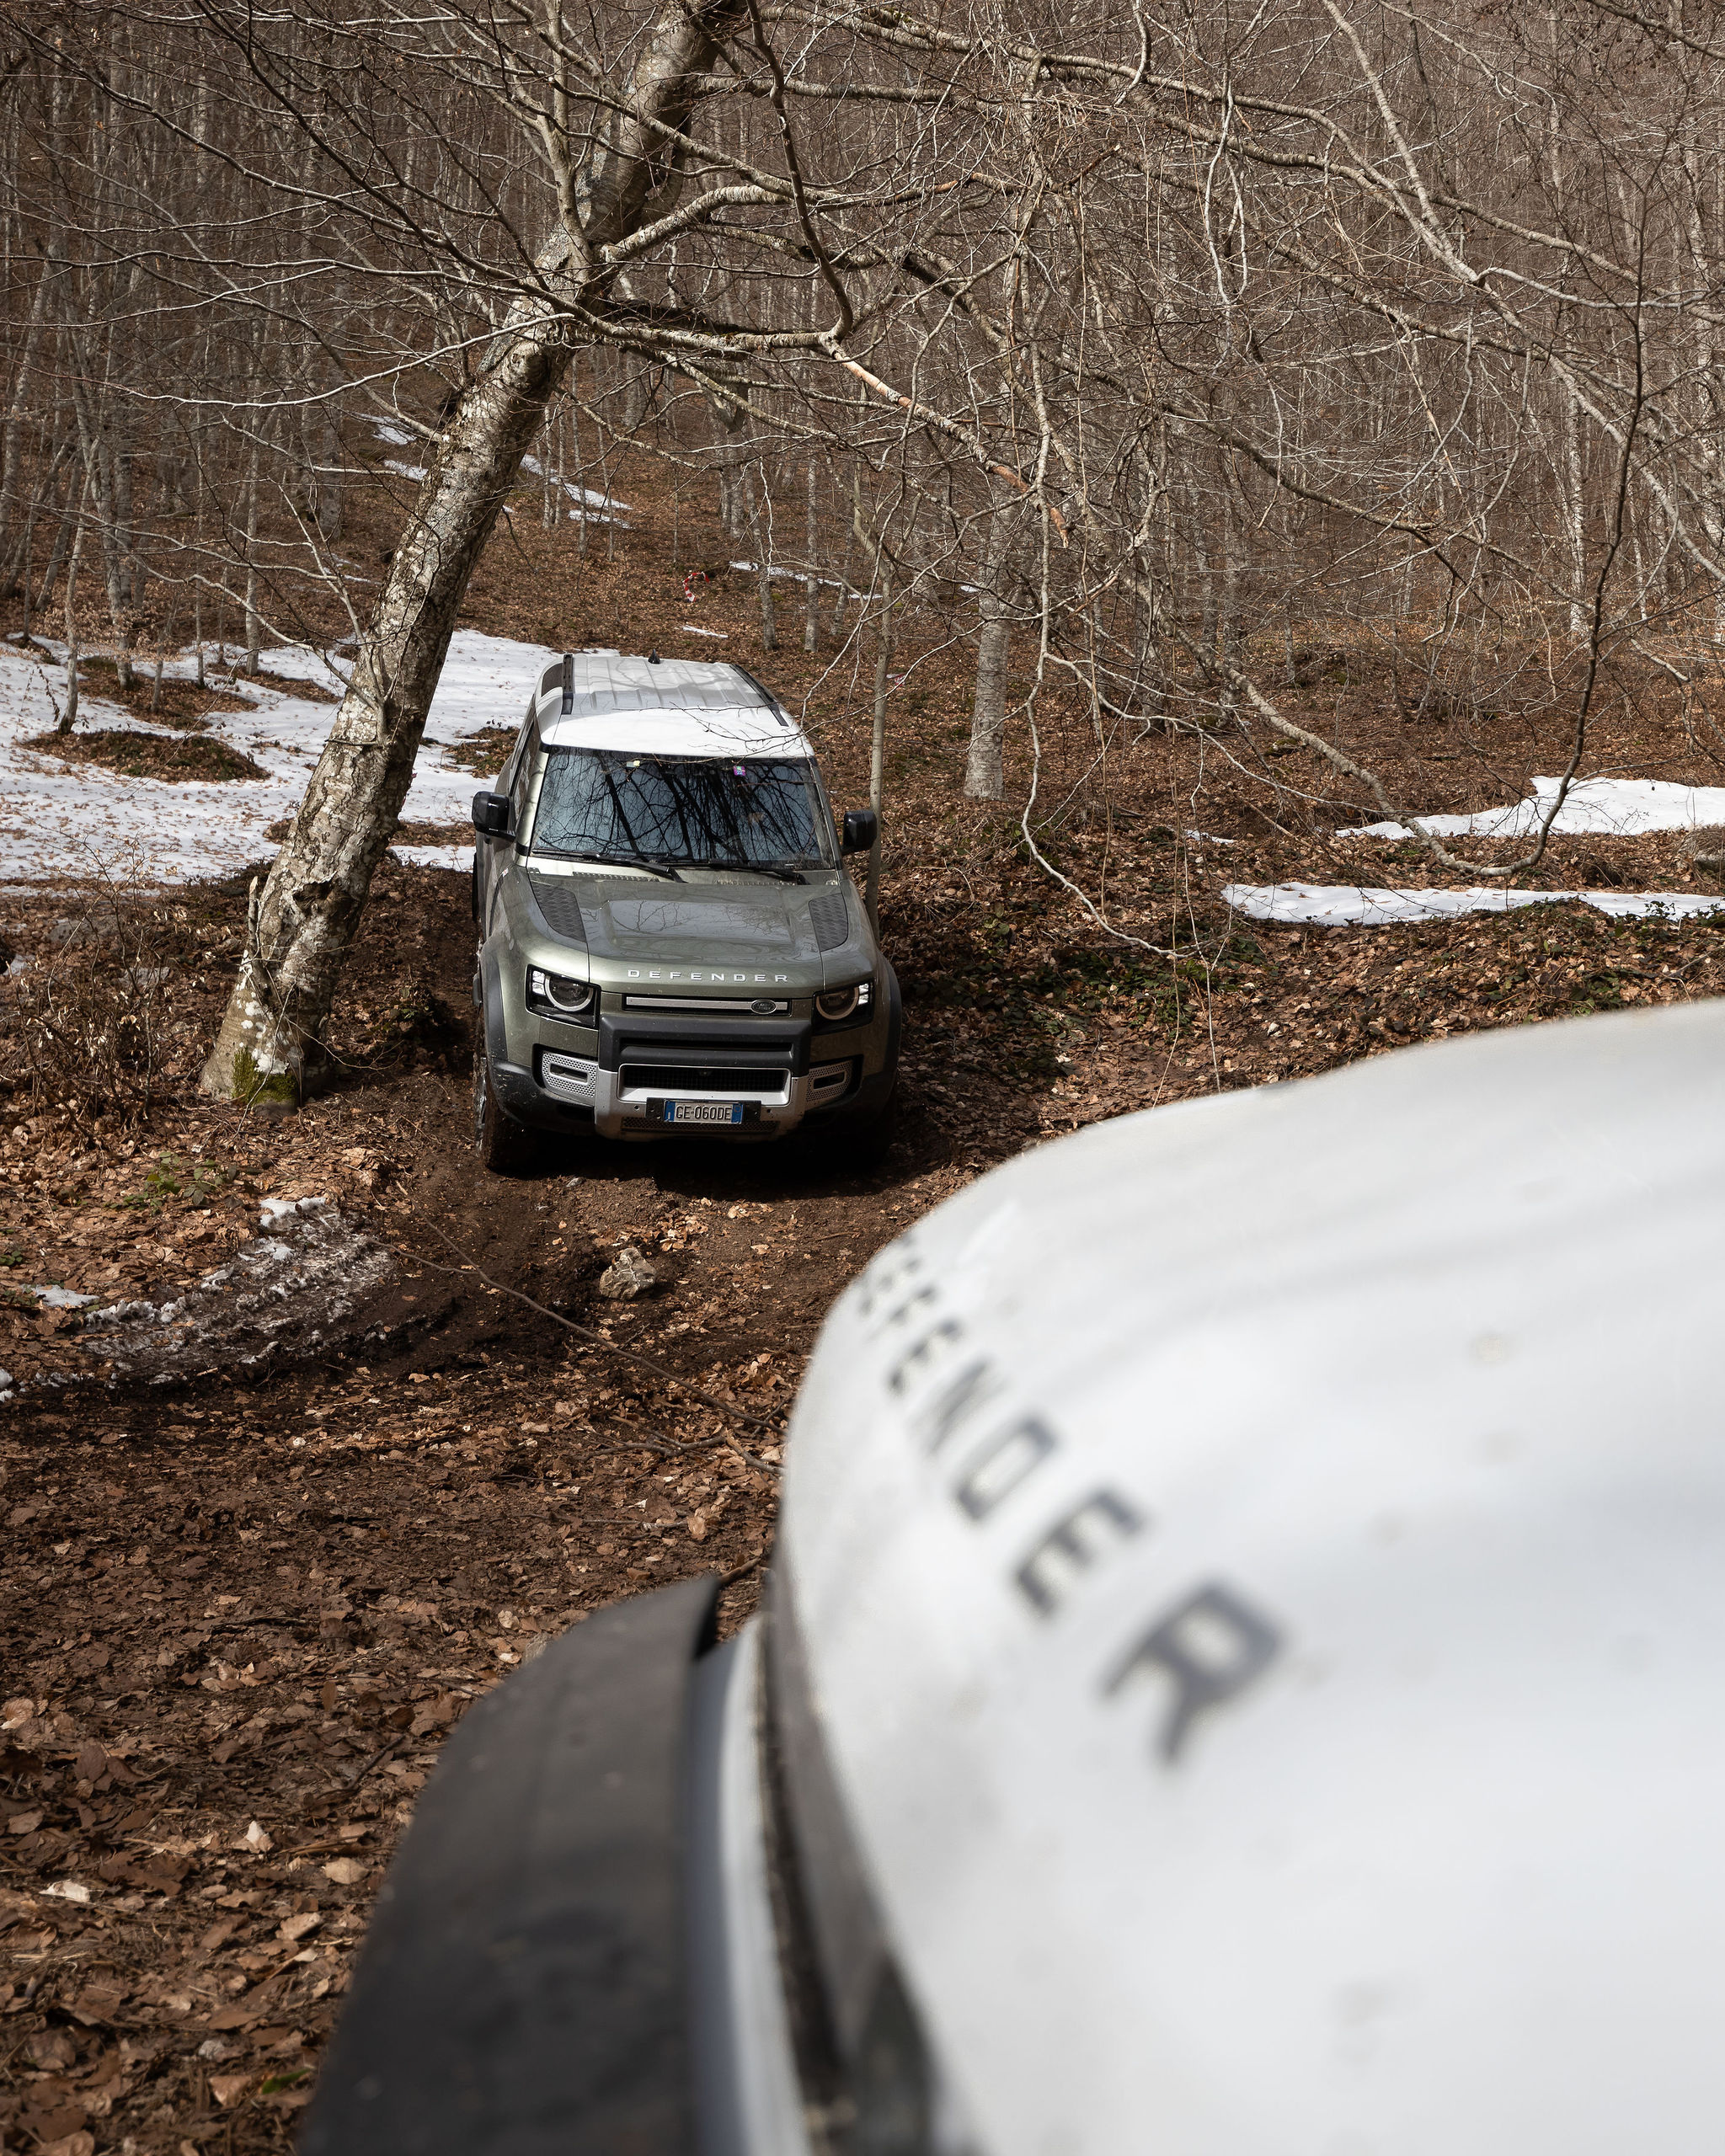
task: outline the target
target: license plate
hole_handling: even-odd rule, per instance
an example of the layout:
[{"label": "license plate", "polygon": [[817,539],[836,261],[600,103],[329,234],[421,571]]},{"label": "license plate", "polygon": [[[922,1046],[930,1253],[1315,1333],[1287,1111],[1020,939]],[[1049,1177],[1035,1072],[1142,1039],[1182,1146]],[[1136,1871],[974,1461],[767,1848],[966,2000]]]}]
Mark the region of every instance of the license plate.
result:
[{"label": "license plate", "polygon": [[744,1104],[712,1102],[683,1102],[668,1101],[665,1105],[665,1120],[670,1123],[685,1123],[735,1125],[744,1122]]}]

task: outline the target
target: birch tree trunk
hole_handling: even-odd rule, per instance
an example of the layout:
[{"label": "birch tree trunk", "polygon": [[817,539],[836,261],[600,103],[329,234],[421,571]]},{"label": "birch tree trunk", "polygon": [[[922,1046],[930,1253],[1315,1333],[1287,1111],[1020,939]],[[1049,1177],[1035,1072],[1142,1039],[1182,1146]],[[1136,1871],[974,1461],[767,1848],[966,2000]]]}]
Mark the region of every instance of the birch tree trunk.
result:
[{"label": "birch tree trunk", "polygon": [[879,897],[883,838],[885,730],[892,652],[891,612],[893,596],[890,568],[883,559],[879,564],[880,603],[873,703],[870,771],[870,805],[875,815],[875,836],[868,857],[865,886],[865,905],[871,926],[879,931]]},{"label": "birch tree trunk", "polygon": [[996,801],[1003,797],[1003,751],[1010,634],[1007,608],[1001,591],[1011,557],[1010,512],[1000,508],[991,518],[979,600],[980,620],[973,712],[963,791],[966,798]]},{"label": "birch tree trunk", "polygon": [[254,437],[249,447],[246,484],[246,515],[244,539],[246,571],[244,606],[246,646],[245,671],[254,679],[259,671],[260,648],[260,626],[258,602],[257,531],[259,447]]},{"label": "birch tree trunk", "polygon": [[648,213],[665,131],[685,127],[716,44],[746,19],[747,0],[670,1],[641,46],[614,119],[586,153],[581,171],[559,173],[562,226],[538,262],[538,285],[518,300],[445,429],[401,541],[334,723],[289,834],[254,905],[240,972],[201,1080],[206,1093],[243,1102],[292,1106],[319,1080],[327,1062],[322,1042],[339,973],[409,786],[427,712],[469,579],[573,355],[577,333],[567,308],[601,304],[611,272],[603,252],[636,229]]},{"label": "birch tree trunk", "polygon": [[83,542],[85,510],[88,499],[89,488],[88,479],[77,513],[77,526],[69,567],[65,611],[67,683],[67,698],[55,729],[57,734],[67,735],[74,732],[78,711],[80,687],[79,673],[81,657],[76,611],[77,581]]}]

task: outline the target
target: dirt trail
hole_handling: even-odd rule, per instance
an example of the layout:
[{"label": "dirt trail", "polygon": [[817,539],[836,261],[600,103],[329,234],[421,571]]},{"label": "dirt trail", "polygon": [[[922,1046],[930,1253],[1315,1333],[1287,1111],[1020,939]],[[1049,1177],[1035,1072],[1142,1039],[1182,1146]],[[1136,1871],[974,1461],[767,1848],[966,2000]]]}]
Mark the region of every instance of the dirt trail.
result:
[{"label": "dirt trail", "polygon": [[[772,1531],[779,1430],[808,1348],[834,1294],[883,1241],[958,1178],[918,1154],[917,1123],[886,1169],[850,1177],[813,1161],[716,1148],[548,1145],[530,1176],[487,1178],[465,1145],[469,1084],[459,1025],[472,971],[462,879],[390,870],[345,995],[348,1028],[377,1042],[379,1013],[407,1013],[393,1064],[360,1069],[291,1122],[270,1124],[184,1107],[171,1150],[135,1152],[120,1172],[75,1154],[36,1190],[15,1170],[8,1229],[13,1278],[97,1291],[129,1315],[98,1327],[66,1310],[13,1308],[8,1367],[24,1390],[0,1428],[0,1502],[9,1551],[0,1598],[5,1731],[0,1737],[0,2145],[142,2151],[285,2147],[311,2082],[379,1874],[442,1740],[468,1701],[584,1610],[664,1579],[718,1570],[728,1626],[751,1608]],[[601,1299],[597,1279],[623,1244],[639,1251],[659,1284],[634,1304]],[[606,1344],[624,1346],[734,1407],[729,1418]],[[478,1278],[473,1267],[600,1337],[585,1341]],[[216,937],[229,894],[187,931]]]}]

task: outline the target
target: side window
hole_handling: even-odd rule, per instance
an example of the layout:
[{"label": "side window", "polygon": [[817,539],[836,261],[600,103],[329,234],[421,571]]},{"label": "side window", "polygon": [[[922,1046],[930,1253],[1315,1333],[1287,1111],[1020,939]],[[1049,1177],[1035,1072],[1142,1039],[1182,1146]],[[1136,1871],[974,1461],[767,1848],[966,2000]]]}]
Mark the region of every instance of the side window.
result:
[{"label": "side window", "polygon": [[523,823],[527,806],[529,788],[538,751],[538,738],[536,726],[530,724],[517,748],[514,766],[507,789],[511,805],[511,825],[518,841],[523,833]]}]

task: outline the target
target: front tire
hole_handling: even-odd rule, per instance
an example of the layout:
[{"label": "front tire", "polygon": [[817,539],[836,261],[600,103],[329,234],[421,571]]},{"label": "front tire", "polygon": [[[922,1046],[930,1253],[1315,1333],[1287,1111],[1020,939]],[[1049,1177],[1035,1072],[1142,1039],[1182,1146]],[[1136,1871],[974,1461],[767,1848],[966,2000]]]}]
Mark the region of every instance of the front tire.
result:
[{"label": "front tire", "polygon": [[537,1146],[536,1134],[505,1113],[497,1098],[491,1075],[483,1011],[476,1022],[473,1058],[473,1143],[483,1167],[491,1173],[517,1172],[531,1165]]}]

